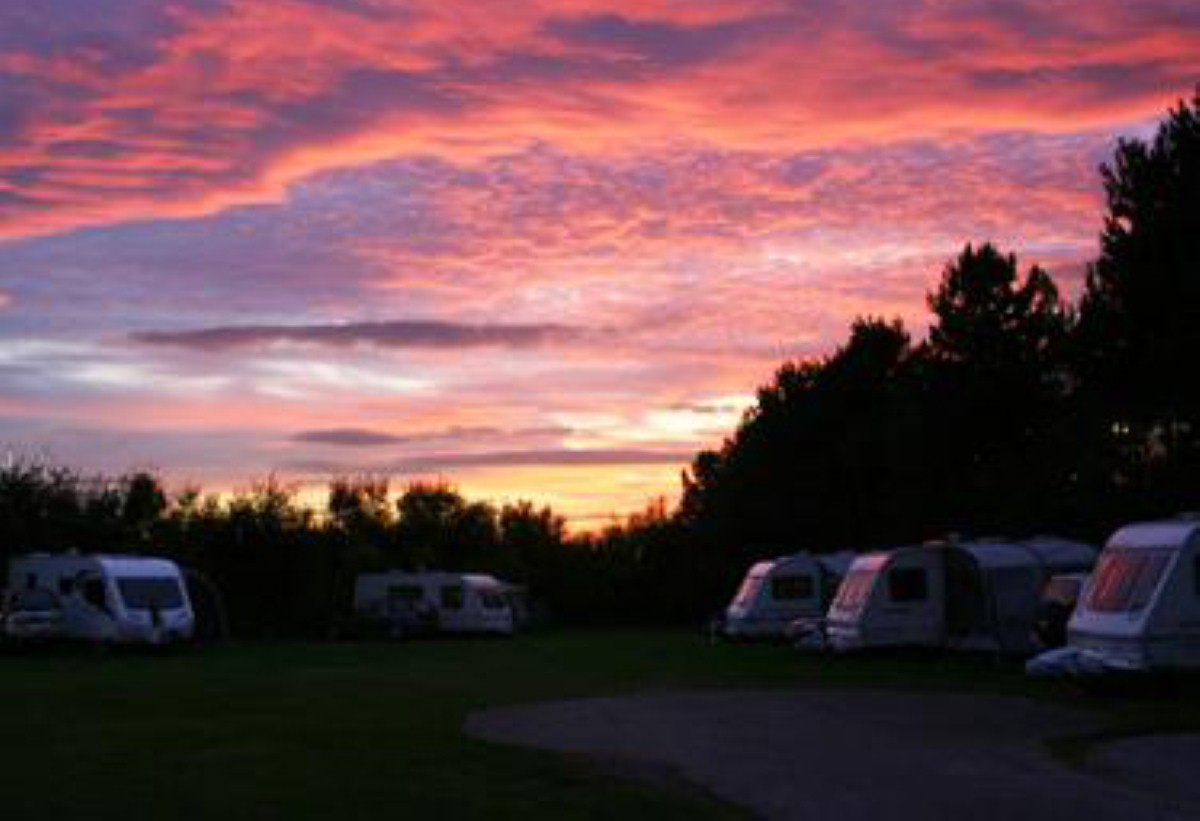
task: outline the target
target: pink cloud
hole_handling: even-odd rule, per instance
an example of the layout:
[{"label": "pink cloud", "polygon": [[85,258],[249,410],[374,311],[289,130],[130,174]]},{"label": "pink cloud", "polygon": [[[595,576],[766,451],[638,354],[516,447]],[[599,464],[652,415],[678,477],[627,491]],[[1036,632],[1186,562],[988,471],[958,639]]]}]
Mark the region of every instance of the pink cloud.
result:
[{"label": "pink cloud", "polygon": [[1092,3],[1084,16],[1069,5],[1049,10],[1033,5],[898,3],[853,10],[830,4],[715,4],[578,2],[515,4],[500,13],[491,4],[430,2],[343,4],[292,1],[163,8],[164,25],[150,53],[123,60],[127,40],[38,52],[11,42],[0,58],[0,71],[28,89],[5,133],[9,147],[0,163],[1,192],[13,200],[0,231],[14,237],[132,219],[198,216],[240,203],[281,201],[288,186],[316,172],[404,156],[433,155],[461,164],[519,149],[535,141],[574,151],[620,157],[682,141],[724,149],[790,151],[1004,129],[1060,132],[1099,127],[1152,115],[1200,73],[1200,21],[1163,1],[1130,8],[1115,2]]}]

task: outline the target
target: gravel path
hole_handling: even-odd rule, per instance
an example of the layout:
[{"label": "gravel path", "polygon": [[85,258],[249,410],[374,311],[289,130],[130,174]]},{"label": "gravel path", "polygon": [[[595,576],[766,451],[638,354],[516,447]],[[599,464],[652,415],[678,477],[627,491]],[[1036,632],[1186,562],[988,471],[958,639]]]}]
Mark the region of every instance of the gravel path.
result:
[{"label": "gravel path", "polygon": [[[1096,772],[1103,776],[1111,776],[1150,792],[1170,794],[1200,806],[1200,734],[1175,734],[1132,738],[1109,743],[1100,748],[1089,762]],[[1200,810],[1195,817],[1200,818]]]},{"label": "gravel path", "polygon": [[[708,791],[769,818],[892,821],[1026,819],[1107,821],[1200,819],[1200,797],[1169,776],[1149,780],[1125,766],[1161,739],[1143,739],[1138,749],[1105,758],[1100,767],[1083,773],[1049,759],[1042,742],[1050,737],[1090,732],[1095,724],[1086,715],[1022,699],[972,695],[847,692],[738,692],[655,695],[581,700],[490,710],[468,716],[464,731],[489,741],[588,754],[656,773],[666,767]],[[1193,745],[1187,762],[1200,762]]]}]

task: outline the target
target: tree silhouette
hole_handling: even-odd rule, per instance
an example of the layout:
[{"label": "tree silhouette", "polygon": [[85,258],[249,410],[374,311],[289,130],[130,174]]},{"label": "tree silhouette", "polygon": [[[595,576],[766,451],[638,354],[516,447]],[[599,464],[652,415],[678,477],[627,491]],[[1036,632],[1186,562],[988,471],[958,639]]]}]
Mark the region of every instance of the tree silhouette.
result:
[{"label": "tree silhouette", "polygon": [[830,357],[817,361],[787,363],[778,370],[773,381],[758,390],[758,401],[720,452],[700,453],[685,477],[681,513],[710,541],[720,542],[738,565],[755,557],[807,547],[817,549],[874,544],[888,532],[908,528],[906,504],[896,504],[896,487],[913,488],[912,473],[921,464],[912,455],[920,440],[911,392],[910,339],[900,322],[860,318],[852,327],[850,340]]},{"label": "tree silhouette", "polygon": [[1101,240],[1102,254],[1090,268],[1081,303],[1077,355],[1089,422],[1100,453],[1098,489],[1115,497],[1128,514],[1141,515],[1198,502],[1194,481],[1200,466],[1200,383],[1192,375],[1200,348],[1200,89],[1190,102],[1180,101],[1159,126],[1153,141],[1121,140],[1111,164],[1101,167],[1108,208]]},{"label": "tree silhouette", "polygon": [[969,244],[944,270],[939,287],[926,298],[935,321],[930,329],[928,351],[936,361],[966,366],[988,380],[1000,379],[1003,383],[1035,388],[1053,372],[1068,328],[1066,311],[1053,282],[1046,272],[1035,265],[1022,279],[1015,255],[1004,255],[989,243],[976,249]]},{"label": "tree silhouette", "polygon": [[150,473],[142,471],[128,475],[123,482],[123,497],[120,503],[122,520],[126,527],[137,540],[144,544],[150,541],[152,528],[168,507],[167,496],[158,477]]},{"label": "tree silhouette", "polygon": [[945,269],[938,287],[927,299],[935,320],[920,354],[925,363],[924,405],[936,432],[929,440],[940,487],[934,498],[950,503],[940,507],[939,523],[949,529],[984,530],[1037,527],[1047,515],[1046,505],[1063,481],[1065,466],[1054,443],[1067,383],[1065,345],[1070,329],[1070,316],[1048,274],[1035,265],[1022,278],[1016,258],[988,244],[975,248],[969,244]]},{"label": "tree silhouette", "polygon": [[1200,89],[1190,104],[1181,101],[1160,125],[1153,141],[1121,140],[1112,163],[1101,168],[1109,208],[1101,238],[1102,253],[1090,268],[1081,304],[1081,336],[1087,346],[1083,360],[1088,380],[1104,391],[1104,399],[1116,411],[1142,421],[1159,422],[1200,417],[1200,386],[1195,379],[1181,378],[1183,365],[1200,350]]},{"label": "tree silhouette", "polygon": [[469,502],[452,486],[443,482],[433,483],[416,482],[407,487],[397,503],[399,517],[396,532],[406,560],[414,566],[459,570],[474,566],[487,566],[496,561],[498,538],[497,513],[490,504],[479,502]]},{"label": "tree silhouette", "polygon": [[392,545],[391,531],[394,521],[392,506],[389,496],[389,480],[385,477],[364,475],[356,477],[335,477],[329,484],[326,506],[331,528],[344,539],[348,548],[368,552],[370,557],[364,560],[383,563],[386,550]]}]

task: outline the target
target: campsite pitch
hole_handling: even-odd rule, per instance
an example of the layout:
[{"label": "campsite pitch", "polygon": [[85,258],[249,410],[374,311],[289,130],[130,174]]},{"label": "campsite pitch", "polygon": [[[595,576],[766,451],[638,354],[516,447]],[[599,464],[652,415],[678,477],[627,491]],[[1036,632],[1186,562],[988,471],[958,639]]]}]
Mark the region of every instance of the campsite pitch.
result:
[{"label": "campsite pitch", "polygon": [[[695,634],[665,631],[560,632],[501,640],[442,640],[405,643],[261,643],[185,649],[164,655],[59,651],[0,655],[0,814],[9,819],[278,818],[438,817],[443,818],[742,818],[755,808],[672,765],[641,766],[635,774],[607,760],[484,741],[462,734],[466,716],[491,709],[602,697],[658,698],[673,693],[765,692],[792,699],[808,694],[833,704],[866,691],[1033,695],[1044,701],[1083,702],[1091,716],[1046,747],[1061,758],[1085,760],[1098,738],[1163,730],[1200,730],[1200,711],[1192,701],[1096,701],[1062,688],[1024,680],[1019,667],[951,657],[832,659],[806,657],[780,646],[710,644]],[[811,741],[813,754],[829,743],[835,726],[827,722]],[[763,748],[760,759],[768,763],[781,752]],[[654,720],[671,721],[668,710]]]}]

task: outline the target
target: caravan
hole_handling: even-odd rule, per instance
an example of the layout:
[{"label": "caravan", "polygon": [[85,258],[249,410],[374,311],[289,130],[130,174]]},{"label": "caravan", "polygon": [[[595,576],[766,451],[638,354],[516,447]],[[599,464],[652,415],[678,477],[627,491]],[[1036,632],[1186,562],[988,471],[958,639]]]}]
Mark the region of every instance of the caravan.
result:
[{"label": "caravan", "polygon": [[113,644],[167,644],[192,638],[194,618],[181,572],[175,563],[166,559],[132,556],[84,555],[73,552],[59,555],[33,554],[12,558],[9,567],[9,594],[14,598],[32,595],[30,591],[42,591],[39,595],[56,597],[61,612],[59,634],[61,638]]},{"label": "caravan", "polygon": [[1052,574],[1085,570],[1095,562],[1096,551],[1088,545],[1051,538],[1038,538],[1022,542],[987,540],[925,544],[865,555],[855,559],[830,608],[827,622],[828,640],[834,649],[843,650],[883,647],[947,647],[1021,653],[1035,650],[1033,631],[1038,614],[1041,590]]},{"label": "caravan", "polygon": [[723,623],[724,634],[732,638],[755,638],[778,637],[785,635],[794,621],[805,618],[820,619],[853,559],[853,555],[847,552],[825,555],[814,555],[807,552],[800,552],[795,554],[757,563],[750,568],[734,598],[726,610]]},{"label": "caravan", "polygon": [[393,636],[438,632],[512,635],[515,628],[508,586],[492,576],[480,574],[464,574],[435,571],[418,572],[388,571],[389,572],[360,574],[355,581],[354,610],[360,616],[385,624]]},{"label": "caravan", "polygon": [[1129,525],[1117,531],[1107,543],[1068,626],[1068,646],[1059,655],[1074,653],[1083,672],[1168,670],[1173,669],[1200,668],[1200,517]]}]

